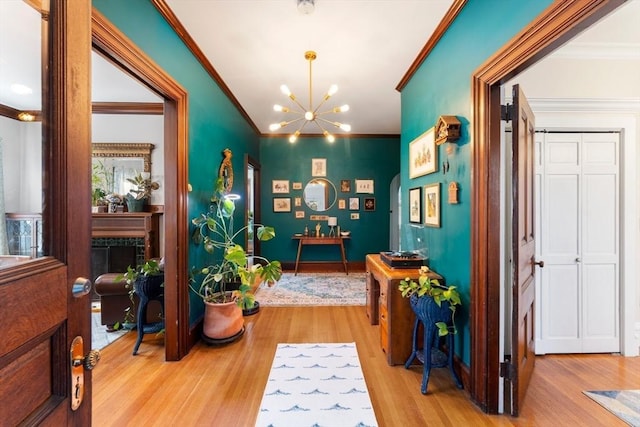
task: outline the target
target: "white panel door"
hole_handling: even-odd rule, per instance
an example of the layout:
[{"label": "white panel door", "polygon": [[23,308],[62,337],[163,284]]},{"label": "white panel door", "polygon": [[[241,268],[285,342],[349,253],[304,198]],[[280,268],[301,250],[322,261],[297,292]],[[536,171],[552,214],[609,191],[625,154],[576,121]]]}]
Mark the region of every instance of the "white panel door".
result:
[{"label": "white panel door", "polygon": [[620,351],[619,321],[619,133],[547,133],[538,135],[540,159],[536,163],[538,180],[540,184],[538,222],[540,237],[537,257],[546,263],[539,276],[537,354],[615,352]]}]

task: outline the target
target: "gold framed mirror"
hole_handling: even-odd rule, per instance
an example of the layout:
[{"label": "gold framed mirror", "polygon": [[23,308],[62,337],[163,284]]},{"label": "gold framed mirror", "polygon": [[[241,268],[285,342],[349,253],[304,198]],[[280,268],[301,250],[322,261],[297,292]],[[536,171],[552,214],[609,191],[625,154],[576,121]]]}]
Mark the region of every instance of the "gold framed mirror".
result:
[{"label": "gold framed mirror", "polygon": [[151,153],[155,146],[150,143],[92,143],[92,185],[103,189],[106,193],[125,194],[129,191],[131,184],[126,180],[142,172],[151,175]]}]

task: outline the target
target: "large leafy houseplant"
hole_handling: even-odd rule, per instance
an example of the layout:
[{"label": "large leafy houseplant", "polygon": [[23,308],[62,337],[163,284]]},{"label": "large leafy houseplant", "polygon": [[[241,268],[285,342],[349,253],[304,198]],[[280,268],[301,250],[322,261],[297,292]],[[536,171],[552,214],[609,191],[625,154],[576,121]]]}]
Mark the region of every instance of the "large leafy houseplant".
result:
[{"label": "large leafy houseplant", "polygon": [[[273,227],[256,224],[247,225],[234,231],[233,218],[235,210],[234,200],[225,191],[223,178],[218,178],[216,182],[209,211],[192,219],[192,223],[195,227],[192,236],[195,243],[201,246],[209,254],[213,255],[211,263],[192,272],[191,288],[207,303],[225,303],[233,300],[242,309],[251,309],[255,302],[255,297],[251,291],[251,286],[263,282],[272,284],[279,280],[282,274],[281,262],[277,261],[270,261],[264,257],[247,254],[244,248],[234,241],[250,228],[256,227],[254,234],[260,241],[267,241],[275,237],[275,231]],[[234,282],[239,282],[238,288],[233,290],[227,287]],[[203,276],[198,287],[196,284],[198,276]]]},{"label": "large leafy houseplant", "polygon": [[428,274],[429,270],[426,266],[420,267],[418,281],[413,280],[408,277],[400,281],[400,283],[398,287],[403,297],[414,299],[412,306],[414,306],[416,299],[424,297],[431,298],[438,308],[442,308],[443,304],[448,307],[451,312],[450,317],[450,321],[440,321],[434,322],[438,329],[439,336],[444,336],[448,334],[457,332],[454,321],[457,306],[461,305],[461,300],[460,295],[455,286],[447,286],[443,285],[436,279],[430,278]]}]

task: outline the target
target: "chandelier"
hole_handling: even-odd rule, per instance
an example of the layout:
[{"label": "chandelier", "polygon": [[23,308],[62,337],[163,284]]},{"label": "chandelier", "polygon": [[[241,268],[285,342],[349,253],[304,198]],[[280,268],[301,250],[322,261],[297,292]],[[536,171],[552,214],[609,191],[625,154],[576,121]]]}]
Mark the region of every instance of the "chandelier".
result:
[{"label": "chandelier", "polygon": [[277,104],[273,107],[275,111],[297,115],[298,117],[291,120],[272,124],[268,127],[271,131],[275,131],[291,124],[301,122],[300,126],[294,133],[289,136],[289,142],[294,143],[306,125],[312,123],[319,127],[326,139],[330,142],[335,142],[335,136],[325,129],[321,123],[337,127],[346,132],[352,130],[350,125],[328,120],[322,117],[327,114],[345,112],[349,110],[349,105],[345,105],[331,108],[325,111],[320,111],[320,109],[329,98],[336,93],[338,89],[337,85],[332,85],[319,104],[313,109],[312,78],[312,61],[316,59],[316,52],[308,50],[305,54],[305,58],[309,63],[309,104],[308,109],[304,107],[285,84],[280,87],[281,91],[293,101],[296,107],[294,110]]}]

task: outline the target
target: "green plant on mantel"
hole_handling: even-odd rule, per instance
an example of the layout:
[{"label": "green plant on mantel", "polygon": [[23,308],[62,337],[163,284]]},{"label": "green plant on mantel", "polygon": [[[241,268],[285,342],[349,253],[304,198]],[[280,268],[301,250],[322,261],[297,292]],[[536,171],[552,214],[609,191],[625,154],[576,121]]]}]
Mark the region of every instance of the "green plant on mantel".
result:
[{"label": "green plant on mantel", "polygon": [[455,286],[449,286],[441,285],[437,279],[433,279],[428,276],[429,268],[423,265],[419,271],[419,277],[417,282],[408,277],[400,281],[398,288],[404,298],[410,298],[413,294],[417,297],[430,297],[440,308],[443,301],[448,301],[451,312],[451,326],[444,322],[435,322],[438,329],[439,336],[444,336],[450,333],[458,333],[454,321],[457,306],[461,305],[461,300],[460,295]]},{"label": "green plant on mantel", "polygon": [[129,196],[137,200],[149,199],[153,190],[158,190],[160,186],[158,182],[153,182],[146,172],[145,174],[138,172],[134,176],[130,178],[125,179],[136,187],[130,190],[128,196]]},{"label": "green plant on mantel", "polygon": [[[273,227],[251,223],[235,231],[233,224],[233,217],[235,210],[234,198],[225,192],[223,178],[217,178],[209,211],[192,219],[192,223],[195,227],[192,236],[193,241],[208,253],[214,255],[214,261],[206,266],[193,269],[190,284],[191,289],[201,297],[204,301],[214,303],[222,303],[233,300],[243,309],[249,309],[253,307],[255,299],[250,287],[258,283],[266,282],[271,285],[280,279],[282,274],[281,262],[277,261],[270,261],[263,257],[255,255],[248,255],[242,246],[233,241],[251,227],[255,228],[255,236],[262,241],[272,240],[276,235]],[[229,293],[226,286],[235,281],[240,281],[238,289]],[[204,275],[199,287],[194,286],[198,275]]]}]

